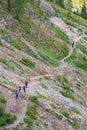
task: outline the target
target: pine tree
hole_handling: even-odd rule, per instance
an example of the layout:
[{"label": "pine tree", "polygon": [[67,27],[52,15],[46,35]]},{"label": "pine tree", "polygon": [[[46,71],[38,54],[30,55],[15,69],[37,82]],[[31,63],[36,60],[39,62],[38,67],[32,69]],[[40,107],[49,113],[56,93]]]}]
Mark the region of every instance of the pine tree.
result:
[{"label": "pine tree", "polygon": [[14,15],[17,20],[20,20],[24,12],[24,8],[27,1],[28,0],[7,0],[8,9],[11,11],[12,9],[15,14]]},{"label": "pine tree", "polygon": [[57,0],[57,4],[63,8],[64,8],[64,0]]},{"label": "pine tree", "polygon": [[11,11],[11,0],[7,0],[7,3],[9,11]]},{"label": "pine tree", "polygon": [[83,6],[81,10],[81,16],[86,19],[87,19],[87,11],[86,4],[85,0],[84,1],[84,2]]}]

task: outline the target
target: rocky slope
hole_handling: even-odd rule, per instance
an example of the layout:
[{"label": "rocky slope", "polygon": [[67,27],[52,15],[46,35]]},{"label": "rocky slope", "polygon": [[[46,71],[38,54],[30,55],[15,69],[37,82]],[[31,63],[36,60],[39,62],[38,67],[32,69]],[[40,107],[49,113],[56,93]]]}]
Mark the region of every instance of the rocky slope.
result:
[{"label": "rocky slope", "polygon": [[[5,107],[5,111],[17,116],[16,121],[11,124],[5,124],[5,126],[2,126],[1,123],[2,119],[0,119],[0,125],[1,125],[0,130],[7,130],[5,129],[14,130],[63,130],[61,129],[68,130],[87,130],[87,105],[86,101],[87,95],[86,97],[87,91],[87,71],[84,70],[76,66],[74,62],[72,57],[68,62],[70,56],[77,54],[78,58],[80,55],[87,58],[87,50],[83,51],[79,46],[80,44],[86,47],[87,37],[86,33],[87,31],[85,26],[79,25],[75,25],[78,27],[67,25],[63,19],[55,16],[56,12],[46,1],[42,0],[40,1],[40,5],[37,4],[37,0],[32,4],[32,2],[28,3],[25,9],[25,15],[20,23],[14,19],[12,14],[9,13],[6,9],[6,5],[5,1],[0,0],[0,6],[1,10],[0,11],[0,93],[1,91],[0,98],[3,94],[6,100]],[[29,82],[28,87],[25,94],[22,89],[20,93],[19,92],[19,97],[20,98],[16,99],[15,94],[15,90],[17,90],[19,85],[23,86],[26,80]],[[71,42],[73,38],[75,42],[74,48],[72,47]],[[61,29],[57,33],[53,30],[58,30],[56,29]],[[0,100],[0,106],[2,103]]]}]

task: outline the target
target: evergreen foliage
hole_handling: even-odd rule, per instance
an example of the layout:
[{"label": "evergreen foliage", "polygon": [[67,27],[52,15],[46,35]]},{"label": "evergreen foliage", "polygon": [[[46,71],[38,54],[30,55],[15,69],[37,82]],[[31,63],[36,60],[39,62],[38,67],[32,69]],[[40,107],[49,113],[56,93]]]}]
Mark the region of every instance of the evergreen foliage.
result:
[{"label": "evergreen foliage", "polygon": [[24,11],[24,8],[27,2],[27,0],[7,0],[7,3],[9,11],[14,12],[14,17],[18,20],[20,20],[22,15],[23,15]]},{"label": "evergreen foliage", "polygon": [[81,10],[81,16],[86,19],[87,19],[87,10],[85,2],[85,0],[84,1],[84,3]]}]

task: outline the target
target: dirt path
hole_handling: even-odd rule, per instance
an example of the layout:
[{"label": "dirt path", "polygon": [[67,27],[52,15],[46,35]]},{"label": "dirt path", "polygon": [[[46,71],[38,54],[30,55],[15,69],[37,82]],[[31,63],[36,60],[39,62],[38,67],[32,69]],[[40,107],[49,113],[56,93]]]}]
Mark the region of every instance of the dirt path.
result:
[{"label": "dirt path", "polygon": [[[30,89],[28,86],[27,91],[25,94],[23,91],[19,93],[19,95],[18,100],[15,96],[15,89],[10,89],[6,86],[0,84],[0,88],[1,88],[3,94],[4,94],[7,101],[6,106],[6,111],[11,113],[17,116],[17,120],[12,124],[8,125],[2,128],[7,128],[11,129],[16,127],[20,122],[23,122],[24,117],[25,117],[27,105],[27,100],[30,94],[30,90],[28,89]],[[33,86],[31,88],[37,84],[38,84],[38,79],[45,77],[54,77],[58,75],[49,75],[45,74],[47,75],[42,75],[33,77],[29,80],[32,80],[29,82],[29,86]]]},{"label": "dirt path", "polygon": [[22,122],[24,118],[27,105],[27,103],[25,99],[22,94],[19,94],[19,98],[17,99],[15,96],[15,90],[11,89],[10,91],[8,88],[9,87],[5,87],[1,85],[0,86],[0,90],[1,88],[2,92],[4,95],[7,101],[6,104],[6,111],[11,113],[17,116],[17,119],[14,123],[14,124],[9,125],[5,127],[2,128],[12,128],[16,126],[21,120]]},{"label": "dirt path", "polygon": [[[80,37],[78,32],[77,29],[74,28],[73,30],[69,29],[71,28],[66,24],[65,23],[61,18],[57,17],[50,17],[50,21],[56,26],[62,29],[68,36],[71,42],[74,41],[74,47],[72,47],[72,43],[69,47],[69,51],[68,55],[61,60],[61,61],[64,65],[64,60],[65,60],[71,56],[76,45],[76,44],[81,38],[86,37],[87,37],[87,35],[84,34],[86,32],[83,32],[83,36],[82,34]],[[74,40],[73,41],[73,39],[74,39]]]}]

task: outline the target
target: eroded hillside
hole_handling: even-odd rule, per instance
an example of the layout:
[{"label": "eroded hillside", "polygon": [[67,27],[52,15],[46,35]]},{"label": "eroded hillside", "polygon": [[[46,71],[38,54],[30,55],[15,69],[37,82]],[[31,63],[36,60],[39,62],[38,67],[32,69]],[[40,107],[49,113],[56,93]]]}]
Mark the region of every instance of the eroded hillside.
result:
[{"label": "eroded hillside", "polygon": [[[87,105],[86,100],[87,82],[86,84],[87,78],[87,31],[86,27],[87,25],[87,21],[73,14],[67,15],[67,11],[63,10],[59,7],[43,0],[40,0],[39,5],[37,0],[33,2],[29,0],[25,9],[25,13],[20,23],[13,17],[13,13],[10,13],[7,8],[6,1],[0,0],[0,129],[3,130],[64,130],[87,130]],[[28,88],[26,88],[26,92],[24,94],[23,89],[20,92],[17,100],[15,96],[15,91],[18,90],[18,86],[24,86],[26,79],[28,82]],[[72,39],[74,42],[74,47],[72,47]],[[78,18],[81,22],[81,23],[77,20]]]}]

